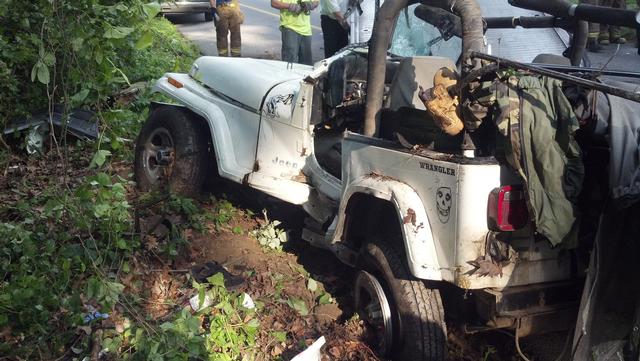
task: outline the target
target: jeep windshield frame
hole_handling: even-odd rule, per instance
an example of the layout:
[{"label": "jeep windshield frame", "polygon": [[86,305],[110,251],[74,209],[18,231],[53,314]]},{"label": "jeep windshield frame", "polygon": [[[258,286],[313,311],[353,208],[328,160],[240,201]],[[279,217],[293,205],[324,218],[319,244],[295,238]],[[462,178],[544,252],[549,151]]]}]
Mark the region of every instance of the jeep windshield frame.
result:
[{"label": "jeep windshield frame", "polygon": [[420,4],[415,3],[408,6],[402,10],[396,21],[388,52],[393,56],[400,57],[425,56],[439,56],[448,58],[457,64],[460,58],[462,51],[462,39],[457,36],[452,36],[448,39],[443,38],[438,28],[426,21],[416,16],[415,11]]},{"label": "jeep windshield frame", "polygon": [[368,90],[366,97],[364,132],[364,136],[376,137],[378,134],[380,118],[383,100],[387,53],[396,22],[401,11],[411,5],[420,3],[449,10],[460,17],[462,22],[462,58],[463,70],[477,68],[480,63],[469,58],[469,54],[474,51],[482,52],[486,51],[483,34],[484,30],[481,10],[476,0],[426,0],[422,2],[414,0],[385,1],[378,12],[374,25],[370,42],[367,81]]}]

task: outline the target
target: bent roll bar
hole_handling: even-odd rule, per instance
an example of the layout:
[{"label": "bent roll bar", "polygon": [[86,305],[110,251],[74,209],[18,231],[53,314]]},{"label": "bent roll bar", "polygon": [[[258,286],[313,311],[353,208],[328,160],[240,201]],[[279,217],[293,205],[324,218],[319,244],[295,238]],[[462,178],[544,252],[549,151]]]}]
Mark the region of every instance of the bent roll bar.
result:
[{"label": "bent roll bar", "polygon": [[640,12],[629,10],[618,9],[607,7],[583,4],[574,4],[566,0],[507,0],[511,5],[522,8],[537,11],[548,13],[555,16],[563,18],[575,18],[585,21],[640,29]]}]

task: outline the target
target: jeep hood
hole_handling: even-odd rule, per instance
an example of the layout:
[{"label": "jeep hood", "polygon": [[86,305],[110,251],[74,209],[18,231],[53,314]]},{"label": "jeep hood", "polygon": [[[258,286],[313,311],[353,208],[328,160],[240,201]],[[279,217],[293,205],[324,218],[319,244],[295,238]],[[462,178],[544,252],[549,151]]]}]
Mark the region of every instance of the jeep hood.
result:
[{"label": "jeep hood", "polygon": [[238,58],[203,56],[195,61],[189,74],[194,79],[198,81],[219,95],[223,95],[229,98],[255,109],[259,109],[264,96],[274,86],[280,83],[303,78],[310,73],[313,67],[305,65],[288,63],[280,61],[246,58]]}]

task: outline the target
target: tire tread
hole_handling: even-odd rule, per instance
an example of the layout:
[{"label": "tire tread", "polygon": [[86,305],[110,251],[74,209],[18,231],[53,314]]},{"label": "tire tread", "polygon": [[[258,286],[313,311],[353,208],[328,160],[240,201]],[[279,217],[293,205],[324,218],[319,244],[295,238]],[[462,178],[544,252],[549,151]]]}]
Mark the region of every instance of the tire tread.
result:
[{"label": "tire tread", "polygon": [[[404,260],[399,256],[405,253],[398,252],[396,248],[388,242],[377,240],[367,245],[366,250],[368,254],[382,264],[382,267],[387,267],[396,280],[395,285],[389,285],[393,293],[399,293],[403,301],[407,303],[409,310],[400,310],[400,314],[412,313],[418,315],[419,320],[414,318],[403,319],[403,330],[417,330],[421,335],[409,335],[410,338],[404,337],[403,343],[414,342],[409,348],[402,344],[402,360],[408,360],[437,361],[444,360],[446,348],[446,326],[444,320],[444,311],[438,289],[430,289],[421,281],[413,277],[406,266]],[[411,323],[410,327],[406,327],[406,322]]]}]

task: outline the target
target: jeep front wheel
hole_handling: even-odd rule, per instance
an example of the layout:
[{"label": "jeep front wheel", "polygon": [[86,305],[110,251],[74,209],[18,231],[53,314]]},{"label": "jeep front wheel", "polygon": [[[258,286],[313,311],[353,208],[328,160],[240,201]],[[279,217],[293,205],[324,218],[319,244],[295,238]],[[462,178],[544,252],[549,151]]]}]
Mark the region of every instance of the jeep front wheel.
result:
[{"label": "jeep front wheel", "polygon": [[446,347],[446,330],[443,307],[438,289],[427,288],[425,284],[411,275],[400,252],[384,241],[377,241],[364,246],[361,252],[359,262],[362,269],[357,276],[355,291],[356,309],[359,315],[372,330],[376,338],[374,346],[383,357],[390,357],[394,360],[431,361],[444,360]]},{"label": "jeep front wheel", "polygon": [[134,175],[139,189],[143,191],[158,190],[167,190],[186,196],[194,197],[200,192],[206,175],[207,164],[208,144],[206,136],[207,132],[203,131],[201,123],[194,119],[192,115],[184,110],[174,107],[159,107],[153,111],[144,125],[137,139],[135,151]]}]

